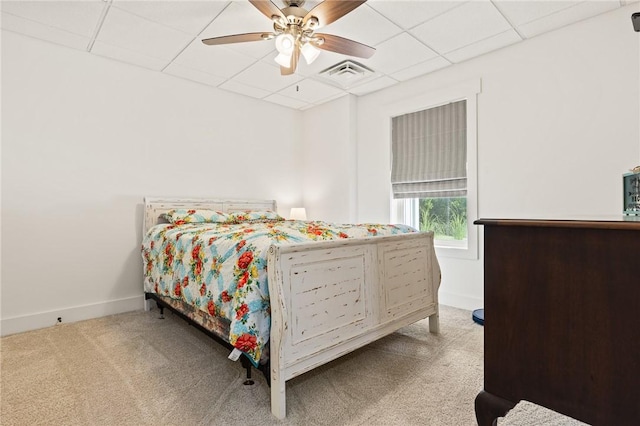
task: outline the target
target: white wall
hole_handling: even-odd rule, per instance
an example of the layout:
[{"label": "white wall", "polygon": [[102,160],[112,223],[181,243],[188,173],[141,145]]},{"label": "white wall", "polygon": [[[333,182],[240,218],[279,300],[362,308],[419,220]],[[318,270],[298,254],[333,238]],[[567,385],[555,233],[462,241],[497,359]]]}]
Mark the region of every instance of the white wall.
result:
[{"label": "white wall", "polygon": [[143,196],[187,196],[243,198],[273,198],[278,201],[280,214],[287,215],[290,207],[302,203],[300,127],[301,112],[260,101],[3,31],[2,36],[2,330],[4,334],[53,324],[59,315],[65,322],[142,307],[142,261],[139,253]]},{"label": "white wall", "polygon": [[[141,307],[141,263],[139,248],[143,195],[156,195],[276,198],[285,217],[292,206],[305,205],[311,218],[342,222],[389,221],[389,136],[380,131],[380,111],[385,107],[433,90],[480,77],[483,87],[478,99],[479,209],[480,217],[526,217],[607,214],[619,216],[622,202],[620,174],[640,163],[639,36],[631,28],[630,15],[637,7],[630,6],[360,98],[345,97],[303,113],[2,31],[2,262],[0,302],[3,333],[53,324],[59,315],[65,322]],[[483,298],[482,261],[440,257],[443,275],[440,297],[443,303],[469,308],[480,307]],[[278,132],[284,125],[292,131]]]},{"label": "white wall", "polygon": [[350,223],[356,220],[356,142],[355,132],[356,128],[356,99],[352,94],[314,108],[303,115],[304,140],[303,163],[304,205],[307,210],[308,219],[342,223]]},{"label": "white wall", "polygon": [[[478,193],[480,217],[528,218],[597,215],[621,216],[622,202],[621,174],[640,163],[639,104],[639,36],[633,29],[629,18],[638,6],[630,6],[538,37],[361,98],[358,103],[358,221],[389,221],[389,136],[382,131],[381,112],[385,105],[395,104],[429,91],[449,87],[461,82],[481,78],[483,91],[478,97]],[[483,299],[483,277],[482,260],[465,260],[440,256],[443,278],[440,294],[441,302],[467,308],[480,307]]]}]

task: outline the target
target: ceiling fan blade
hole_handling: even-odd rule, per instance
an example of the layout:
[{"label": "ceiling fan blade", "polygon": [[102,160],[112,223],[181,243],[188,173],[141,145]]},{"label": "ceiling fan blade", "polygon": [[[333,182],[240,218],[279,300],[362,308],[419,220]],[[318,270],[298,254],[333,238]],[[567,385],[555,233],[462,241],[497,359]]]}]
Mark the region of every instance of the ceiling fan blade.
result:
[{"label": "ceiling fan blade", "polygon": [[300,48],[298,43],[294,44],[294,49],[291,56],[291,60],[290,65],[288,68],[284,67],[281,66],[281,75],[289,75],[294,74],[298,64],[300,53]]},{"label": "ceiling fan blade", "polygon": [[256,41],[269,40],[276,36],[272,33],[257,32],[259,33],[247,33],[231,35],[216,37],[213,38],[203,39],[202,42],[207,45],[215,45],[235,43]]},{"label": "ceiling fan blade", "polygon": [[286,18],[282,11],[270,0],[248,0],[254,6],[262,13],[271,20],[274,15],[279,16],[286,22]]},{"label": "ceiling fan blade", "polygon": [[316,6],[304,17],[302,25],[304,26],[311,17],[316,17],[319,22],[314,28],[319,28],[328,25],[337,20],[366,2],[366,0],[326,0]]},{"label": "ceiling fan blade", "polygon": [[334,35],[329,34],[315,33],[314,37],[323,39],[324,43],[314,45],[321,49],[338,53],[350,56],[354,56],[364,58],[370,58],[375,52],[375,48],[363,44],[355,41]]}]

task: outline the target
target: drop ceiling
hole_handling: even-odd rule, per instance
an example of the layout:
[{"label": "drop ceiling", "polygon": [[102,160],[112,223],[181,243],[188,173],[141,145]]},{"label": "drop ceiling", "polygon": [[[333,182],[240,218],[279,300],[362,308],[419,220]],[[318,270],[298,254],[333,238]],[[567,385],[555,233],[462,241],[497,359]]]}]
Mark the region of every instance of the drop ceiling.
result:
[{"label": "drop ceiling", "polygon": [[[277,54],[273,40],[218,46],[205,46],[200,39],[249,32],[273,31],[271,22],[246,0],[229,1],[95,0],[54,1],[3,1],[1,25],[3,29],[115,60],[292,108],[304,110],[350,93],[358,96],[373,92],[585,19],[630,4],[632,0],[531,1],[527,0],[474,0],[468,1],[400,0],[370,0],[339,20],[323,28],[322,32],[346,37],[376,48],[376,53],[369,59],[352,58],[323,50],[316,62],[309,65],[302,61],[294,75],[282,76],[274,59]],[[329,78],[320,72],[346,60],[354,60],[372,70],[364,76],[340,81]],[[302,7],[310,11],[320,1],[308,0]],[[278,7],[285,7],[281,0],[273,0]]]}]

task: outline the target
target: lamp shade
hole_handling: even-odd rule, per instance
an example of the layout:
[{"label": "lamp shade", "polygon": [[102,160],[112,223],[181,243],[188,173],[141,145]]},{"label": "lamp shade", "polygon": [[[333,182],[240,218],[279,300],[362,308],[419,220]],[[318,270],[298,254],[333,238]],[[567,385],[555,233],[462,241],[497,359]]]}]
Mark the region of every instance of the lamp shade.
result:
[{"label": "lamp shade", "polygon": [[320,50],[313,45],[312,46],[311,42],[307,42],[302,46],[301,51],[304,57],[306,62],[310,65],[319,56],[320,52]]},{"label": "lamp shade", "polygon": [[303,208],[292,208],[290,214],[290,219],[293,220],[306,220],[307,218],[306,213],[306,209],[302,207]]},{"label": "lamp shade", "polygon": [[282,66],[288,69],[291,65],[291,54],[287,55],[282,53],[279,53],[274,60],[275,60],[275,62]]},{"label": "lamp shade", "polygon": [[279,53],[286,55],[291,55],[293,51],[295,40],[292,34],[284,33],[277,36],[275,42],[275,46]]}]

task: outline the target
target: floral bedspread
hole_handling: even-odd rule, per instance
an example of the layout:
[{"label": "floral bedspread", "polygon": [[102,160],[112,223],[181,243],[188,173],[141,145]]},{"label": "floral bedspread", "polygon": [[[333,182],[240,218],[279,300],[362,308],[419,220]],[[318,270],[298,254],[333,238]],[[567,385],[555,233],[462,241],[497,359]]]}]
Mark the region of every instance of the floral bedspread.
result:
[{"label": "floral bedspread", "polygon": [[144,291],[178,299],[211,315],[230,320],[229,342],[249,357],[256,366],[259,361],[270,333],[270,310],[267,280],[267,256],[269,245],[395,234],[415,232],[413,228],[402,225],[363,224],[359,225],[333,224],[317,221],[254,221],[236,224],[208,223],[162,224],[152,227],[144,237],[142,248],[142,255],[144,263]]}]

